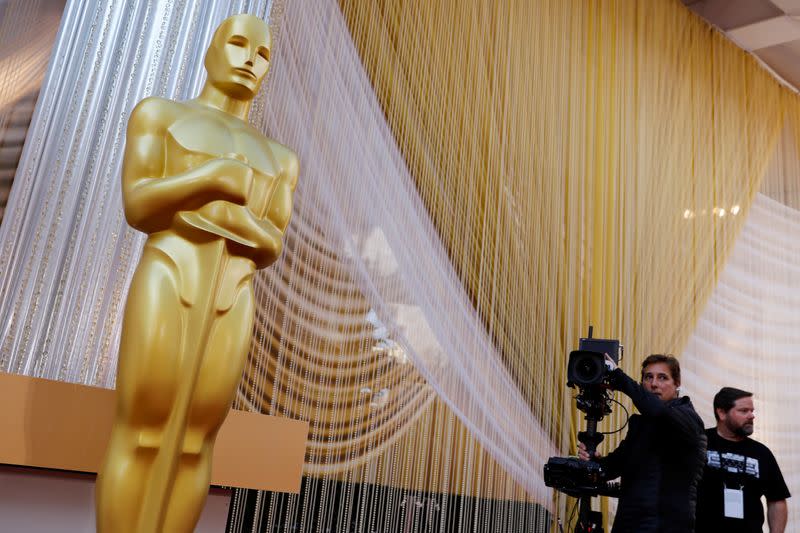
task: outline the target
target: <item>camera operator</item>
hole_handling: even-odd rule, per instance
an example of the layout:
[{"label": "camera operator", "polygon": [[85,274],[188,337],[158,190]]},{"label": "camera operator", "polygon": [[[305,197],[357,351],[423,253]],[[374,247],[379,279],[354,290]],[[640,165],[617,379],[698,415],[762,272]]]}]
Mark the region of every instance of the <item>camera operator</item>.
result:
[{"label": "camera operator", "polygon": [[[607,365],[612,369],[609,382],[612,389],[620,391],[629,396],[641,414],[631,416],[627,434],[617,449],[603,457],[596,453],[595,457],[605,471],[607,480],[621,476],[619,503],[612,532],[692,532],[694,528],[697,487],[705,464],[706,438],[702,422],[688,397],[679,398],[680,374],[679,362],[672,355],[649,355],[642,364],[641,385],[630,378],[606,356]],[[581,442],[578,456],[583,460],[589,459],[585,446]]]}]

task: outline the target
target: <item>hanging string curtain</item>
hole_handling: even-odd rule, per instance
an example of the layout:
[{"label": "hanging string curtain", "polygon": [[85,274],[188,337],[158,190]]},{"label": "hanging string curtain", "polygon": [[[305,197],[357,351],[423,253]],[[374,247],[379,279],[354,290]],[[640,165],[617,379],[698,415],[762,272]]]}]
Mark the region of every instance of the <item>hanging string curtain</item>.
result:
[{"label": "hanging string curtain", "polygon": [[[440,2],[421,10],[415,2],[348,2],[340,4],[397,142],[456,269],[512,375],[543,425],[551,429],[553,438],[574,433],[560,421],[569,419],[570,405],[560,388],[567,353],[593,323],[596,335],[621,338],[627,350],[626,370],[636,375],[638,361],[650,352],[678,352],[692,329],[741,224],[776,141],[785,109],[798,103],[744,53],[676,2],[575,1],[488,4]],[[611,417],[610,426],[618,427],[619,418]]]},{"label": "hanging string curtain", "polygon": [[[540,479],[546,457],[572,451],[578,419],[564,385],[566,356],[592,323],[597,335],[622,339],[628,355],[622,365],[632,375],[647,352],[680,352],[716,281],[774,149],[783,118],[799,104],[741,52],[672,0],[662,2],[557,0],[521,3],[407,2],[344,2],[297,0],[283,7],[269,89],[254,107],[253,123],[300,154],[301,176],[285,256],[258,280],[258,323],[237,406],[311,420],[306,472],[320,488],[318,500],[292,497],[283,502],[312,529],[336,517],[342,498],[358,510],[354,483],[398,488],[400,496],[377,491],[378,510],[400,513],[402,497],[422,494],[437,501],[439,530],[448,526],[445,493],[534,502],[564,514]],[[217,22],[236,10],[266,14],[271,3],[68,3],[0,236],[0,370],[112,387],[124,294],[142,242],[124,223],[118,189],[124,125],[131,106],[150,93],[183,100],[197,94],[203,75],[198,57]],[[489,531],[495,507],[475,503],[470,527]],[[610,430],[622,423],[617,411],[605,423]]]},{"label": "hanging string curtain", "polygon": [[[324,270],[330,279],[350,278],[374,313],[373,328],[386,327],[389,339],[399,344],[395,359],[408,358],[436,394],[452,409],[491,456],[531,492],[547,500],[541,479],[541,465],[556,450],[513,382],[458,279],[383,118],[381,110],[337,6],[316,2],[300,2],[285,15],[284,62],[276,63],[269,107],[265,107],[265,128],[297,150],[304,165],[293,224],[307,246],[337,255],[326,262],[299,250],[289,258],[295,270],[305,254],[304,269]],[[328,394],[348,397],[365,388],[379,392],[372,375],[338,390],[336,375],[343,370],[334,361],[329,365]],[[306,316],[305,327],[296,329],[296,339],[311,338],[320,327],[328,327],[326,337],[335,337],[338,323],[325,316]],[[357,412],[370,397],[357,398],[354,402],[339,407],[342,416],[334,418],[336,425],[351,426],[361,419]],[[332,299],[330,288],[322,287],[318,296],[297,299],[299,304]],[[312,392],[300,386],[292,401],[319,402]],[[299,276],[286,281],[297,292],[312,292]],[[319,359],[337,356],[312,351],[292,356]],[[349,437],[350,441],[368,441],[374,435],[368,431]],[[374,360],[373,341],[362,356],[365,365]],[[343,354],[353,364],[361,354]],[[307,228],[324,228],[323,234],[314,235]],[[388,394],[396,395],[400,388],[389,385]],[[375,416],[362,418],[365,424],[374,423]],[[365,314],[358,318],[366,326],[369,317]],[[304,310],[294,309],[295,317]],[[305,380],[305,374],[292,379]]]}]

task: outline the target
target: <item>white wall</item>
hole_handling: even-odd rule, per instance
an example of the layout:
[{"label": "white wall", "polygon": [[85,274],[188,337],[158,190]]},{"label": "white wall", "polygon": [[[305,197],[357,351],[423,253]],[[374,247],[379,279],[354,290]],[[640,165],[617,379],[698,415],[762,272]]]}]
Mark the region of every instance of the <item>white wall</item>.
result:
[{"label": "white wall", "polygon": [[[94,514],[94,475],[7,466],[0,466],[0,533],[95,533]],[[195,531],[199,533],[224,533],[230,502],[230,490],[212,488],[199,524]]]}]

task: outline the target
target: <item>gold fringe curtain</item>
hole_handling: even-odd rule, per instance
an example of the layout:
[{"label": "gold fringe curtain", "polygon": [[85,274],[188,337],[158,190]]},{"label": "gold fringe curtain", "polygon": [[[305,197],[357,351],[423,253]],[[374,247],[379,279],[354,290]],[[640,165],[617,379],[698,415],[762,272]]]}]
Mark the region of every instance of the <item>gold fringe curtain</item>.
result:
[{"label": "gold fringe curtain", "polygon": [[640,1],[434,2],[390,1],[342,2],[341,7],[390,124],[459,273],[532,406],[558,439],[565,395],[547,396],[552,380],[562,381],[565,356],[592,323],[597,335],[622,338],[629,356],[624,368],[635,374],[638,361],[650,352],[679,352],[695,323],[754,194],[781,127],[785,107],[798,105],[757,63],[675,1],[651,2]]},{"label": "gold fringe curtain", "polygon": [[[583,1],[417,3],[405,0],[340,2],[341,9],[394,136],[451,259],[482,320],[541,425],[565,453],[572,449],[579,419],[564,388],[566,355],[592,323],[598,335],[621,338],[627,349],[626,370],[635,376],[638,361],[649,352],[679,352],[708,297],[769,159],[787,110],[798,103],[750,59],[687,11],[679,2]],[[284,258],[272,274],[258,278],[262,310],[237,407],[308,419],[311,423],[306,463],[307,485],[303,496],[284,499],[307,524],[358,506],[356,485],[400,488],[408,494],[451,494],[552,505],[526,493],[489,455],[431,389],[380,324],[370,318],[371,306],[346,268],[342,251],[331,245],[316,207],[299,194]],[[398,502],[381,494],[362,507],[370,520]],[[622,415],[615,411],[603,429],[619,427]],[[490,530],[489,526],[473,524],[472,530]]]},{"label": "gold fringe curtain", "polygon": [[[774,148],[783,120],[799,107],[796,100],[748,57],[675,1],[432,2],[365,0],[339,3],[389,125],[449,255],[484,324],[540,423],[565,453],[573,449],[579,418],[564,387],[566,355],[592,323],[598,336],[619,337],[626,346],[625,370],[635,376],[640,359],[651,352],[680,352],[714,284]],[[333,490],[333,482],[377,484],[386,487],[524,501],[532,499],[487,454],[406,360],[375,336],[380,327],[366,319],[371,308],[343,267],[339,251],[328,247],[324,229],[304,225],[304,201],[300,197],[279,276],[262,278],[258,289],[265,304],[238,406],[311,420],[306,470],[311,492]],[[291,502],[303,509],[327,509],[324,497]],[[620,427],[623,416],[617,411],[605,421],[603,430]]]},{"label": "gold fringe curtain", "polygon": [[[563,388],[566,354],[593,323],[596,335],[621,338],[629,354],[622,367],[636,376],[640,359],[652,352],[680,353],[716,281],[773,151],[786,112],[799,109],[797,98],[781,87],[751,58],[675,1],[635,1],[441,2],[377,1],[340,2],[355,42],[397,140],[455,266],[533,411],[567,452],[573,449],[580,419]],[[621,426],[624,415],[618,409],[603,425],[607,431]]]}]

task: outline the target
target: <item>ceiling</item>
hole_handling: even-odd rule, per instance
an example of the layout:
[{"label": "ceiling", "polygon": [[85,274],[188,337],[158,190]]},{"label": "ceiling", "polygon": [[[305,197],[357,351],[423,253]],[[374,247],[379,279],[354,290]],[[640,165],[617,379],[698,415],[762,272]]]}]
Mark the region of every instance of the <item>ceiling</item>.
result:
[{"label": "ceiling", "polygon": [[775,76],[796,91],[800,90],[800,0],[681,0],[688,8],[722,31],[732,41],[740,47],[756,56]]}]

